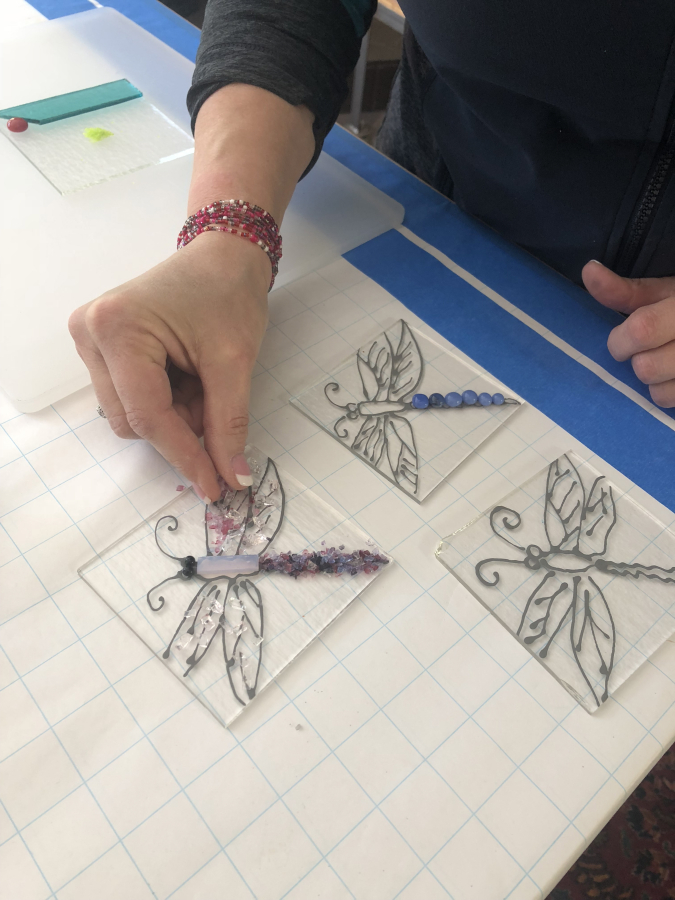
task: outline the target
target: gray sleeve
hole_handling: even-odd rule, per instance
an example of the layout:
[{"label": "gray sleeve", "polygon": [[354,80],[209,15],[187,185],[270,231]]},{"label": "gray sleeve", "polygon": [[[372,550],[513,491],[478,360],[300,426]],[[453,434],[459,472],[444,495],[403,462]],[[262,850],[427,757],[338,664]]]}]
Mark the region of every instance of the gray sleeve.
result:
[{"label": "gray sleeve", "polygon": [[293,105],[305,105],[314,113],[315,154],[309,168],[314,164],[326,135],[335,122],[347,92],[347,79],[358,59],[361,38],[368,28],[378,0],[209,0],[207,7],[192,85],[188,94],[187,103],[193,126],[202,103],[219,88],[232,83],[245,83],[269,90]]}]

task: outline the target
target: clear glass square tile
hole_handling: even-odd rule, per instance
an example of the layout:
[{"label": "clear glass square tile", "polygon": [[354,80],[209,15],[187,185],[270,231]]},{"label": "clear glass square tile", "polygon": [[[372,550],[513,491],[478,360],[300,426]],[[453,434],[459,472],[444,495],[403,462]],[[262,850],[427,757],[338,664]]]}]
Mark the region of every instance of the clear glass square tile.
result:
[{"label": "clear glass square tile", "polygon": [[440,560],[589,712],[595,712],[657,648],[675,632],[675,534],[593,467],[569,451],[480,516],[444,540],[436,553]]},{"label": "clear glass square tile", "polygon": [[[521,401],[496,381],[410,326],[402,319],[365,343],[344,363],[328,376],[291,399],[291,403],[408,495],[420,502],[446,478],[517,410]],[[415,408],[416,396],[442,399],[453,393],[458,406],[428,404],[426,408]],[[459,399],[467,392],[473,392],[473,402],[469,405]],[[490,398],[486,406],[476,401],[477,395]],[[495,396],[502,399],[495,403],[490,400]]]},{"label": "clear glass square tile", "polygon": [[[246,451],[255,481],[250,491],[226,492],[221,500],[205,508],[191,490],[182,492],[174,501],[82,567],[78,573],[215,716],[226,726],[362,592],[388,562],[361,529],[253,447]],[[212,565],[235,568],[224,574],[213,574]]]}]

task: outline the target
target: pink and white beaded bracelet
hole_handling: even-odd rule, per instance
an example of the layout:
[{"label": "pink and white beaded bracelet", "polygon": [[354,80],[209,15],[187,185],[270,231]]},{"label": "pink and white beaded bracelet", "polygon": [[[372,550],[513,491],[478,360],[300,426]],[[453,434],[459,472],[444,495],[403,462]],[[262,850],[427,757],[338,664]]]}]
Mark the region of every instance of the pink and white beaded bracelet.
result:
[{"label": "pink and white beaded bracelet", "polygon": [[219,231],[238,235],[258,245],[267,255],[272,265],[272,277],[269,290],[273,287],[282,253],[282,240],[275,220],[268,212],[260,207],[238,199],[215,201],[188,218],[178,236],[177,249],[184,247],[200,234],[209,231]]}]

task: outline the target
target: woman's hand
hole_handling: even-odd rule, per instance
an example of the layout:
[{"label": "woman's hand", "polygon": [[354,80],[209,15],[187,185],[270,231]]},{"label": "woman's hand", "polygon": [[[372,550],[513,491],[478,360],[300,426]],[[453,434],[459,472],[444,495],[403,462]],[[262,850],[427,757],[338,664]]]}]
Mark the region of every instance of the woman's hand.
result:
[{"label": "woman's hand", "polygon": [[[251,372],[267,325],[267,292],[271,275],[271,264],[262,249],[231,234],[205,233],[155,268],[73,312],[68,324],[79,354],[90,371],[97,398],[114,432],[122,438],[144,437],[207,498],[219,497],[218,473],[233,487],[251,485],[250,472],[242,452],[246,443]],[[204,448],[198,440],[204,435]]]},{"label": "woman's hand", "polygon": [[608,341],[608,349],[614,358],[621,361],[629,359],[638,378],[648,385],[653,402],[662,407],[675,407],[675,277],[632,279],[620,277],[595,260],[584,265],[582,276],[585,285],[591,295],[602,304],[628,315],[627,319],[611,331]]},{"label": "woman's hand", "polygon": [[[73,312],[69,325],[79,353],[89,370],[99,402],[114,432],[125,438],[144,437],[208,499],[220,497],[219,474],[232,487],[251,485],[251,476],[243,452],[247,434],[250,379],[267,321],[267,294],[273,269],[264,250],[234,234],[207,231],[158,266]],[[291,105],[274,94],[251,85],[231,84],[216,91],[202,104],[195,126],[195,154],[188,209],[191,214],[215,200],[237,198],[264,207],[280,225],[296,184],[314,153],[313,116],[306,107]]]}]

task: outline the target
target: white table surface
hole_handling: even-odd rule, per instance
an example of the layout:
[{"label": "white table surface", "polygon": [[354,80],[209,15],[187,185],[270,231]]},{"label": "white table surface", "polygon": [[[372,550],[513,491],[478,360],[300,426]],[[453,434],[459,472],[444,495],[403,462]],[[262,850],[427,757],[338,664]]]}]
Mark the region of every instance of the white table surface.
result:
[{"label": "white table surface", "polygon": [[[437,900],[531,900],[545,896],[675,736],[675,648],[669,642],[594,716],[587,714],[433,557],[437,542],[570,447],[592,461],[590,452],[535,409],[524,407],[422,505],[410,500],[289,405],[288,395],[327,372],[373,334],[402,316],[433,335],[390,294],[342,260],[271,295],[271,320],[253,383],[251,440],[331,502],[342,507],[397,561],[232,726],[225,730],[79,579],[75,568],[173,497],[179,478],[147,444],[120,441],[96,414],[93,392],[87,388],[37,415],[20,415],[5,402],[0,407],[0,876],[1,900],[144,900],[151,897],[181,900],[311,900]],[[634,486],[630,494],[670,525],[674,516]],[[630,484],[603,462],[599,467],[622,486]]]},{"label": "white table surface", "polygon": [[34,24],[45,20],[45,17],[25,0],[3,0],[0,9],[0,25],[4,28]]}]

